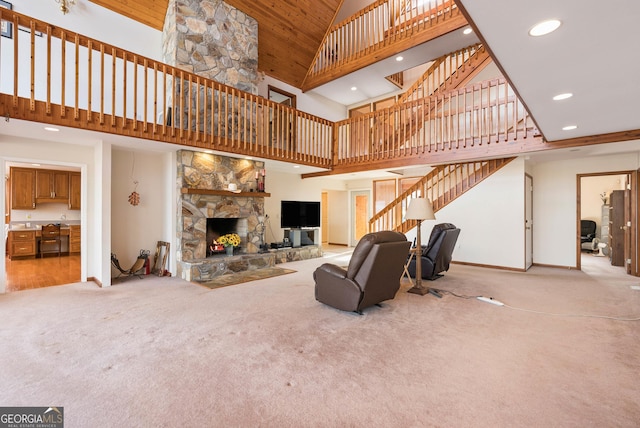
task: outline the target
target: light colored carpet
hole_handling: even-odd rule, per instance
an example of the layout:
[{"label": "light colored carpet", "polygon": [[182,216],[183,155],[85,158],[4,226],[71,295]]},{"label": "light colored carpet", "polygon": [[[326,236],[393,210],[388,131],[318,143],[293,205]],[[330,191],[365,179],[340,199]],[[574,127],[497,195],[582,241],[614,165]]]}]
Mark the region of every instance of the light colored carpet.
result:
[{"label": "light colored carpet", "polygon": [[0,403],[4,406],[63,406],[67,427],[425,427],[637,427],[640,416],[640,331],[638,322],[578,316],[587,314],[628,317],[640,314],[640,292],[629,289],[639,279],[596,272],[594,277],[578,271],[534,267],[527,274],[454,265],[444,278],[429,284],[465,296],[489,295],[513,307],[540,312],[527,312],[445,294],[443,299],[406,293],[410,285],[406,279],[395,299],[365,310],[364,316],[338,311],[315,301],[312,271],[323,261],[345,264],[345,254],[285,264],[297,273],[213,290],[173,278],[148,278],[102,289],[90,284],[76,284],[0,295]]},{"label": "light colored carpet", "polygon": [[211,281],[202,283],[198,282],[194,283],[204,286],[211,289],[219,288],[268,278],[294,273],[295,270],[278,267],[268,267],[264,268],[246,271],[220,276]]}]

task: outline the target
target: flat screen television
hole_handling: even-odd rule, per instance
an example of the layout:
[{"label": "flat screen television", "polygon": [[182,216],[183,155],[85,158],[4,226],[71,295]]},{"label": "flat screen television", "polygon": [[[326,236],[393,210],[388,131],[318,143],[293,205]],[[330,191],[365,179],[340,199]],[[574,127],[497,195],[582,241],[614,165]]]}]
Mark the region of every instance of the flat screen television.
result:
[{"label": "flat screen television", "polygon": [[281,201],[281,228],[288,229],[313,228],[320,227],[320,202],[314,201]]}]

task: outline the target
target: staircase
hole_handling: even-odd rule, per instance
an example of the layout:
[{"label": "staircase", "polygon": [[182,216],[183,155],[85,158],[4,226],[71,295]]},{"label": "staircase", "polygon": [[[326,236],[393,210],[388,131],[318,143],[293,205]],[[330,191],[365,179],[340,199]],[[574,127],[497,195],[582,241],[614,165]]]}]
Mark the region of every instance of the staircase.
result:
[{"label": "staircase", "polygon": [[397,101],[399,103],[404,103],[424,98],[439,93],[459,88],[465,85],[483,69],[488,64],[492,61],[488,53],[482,44],[475,44],[442,56],[436,59],[428,68]]},{"label": "staircase", "polygon": [[[396,106],[408,103],[414,104],[402,113],[392,115],[377,122],[372,133],[373,136],[378,136],[377,145],[384,145],[384,138],[397,142],[402,147],[425,126],[424,117],[432,115],[439,104],[438,102],[425,104],[424,99],[463,87],[469,82],[487,65],[492,61],[488,53],[482,44],[476,44],[442,56],[436,59],[427,69],[396,102]],[[431,114],[426,114],[425,107]]]},{"label": "staircase", "polygon": [[496,159],[437,166],[425,176],[377,213],[369,221],[369,231],[393,230],[406,233],[417,225],[417,220],[403,220],[407,208],[412,198],[425,197],[431,201],[435,213],[512,161],[516,157]]}]

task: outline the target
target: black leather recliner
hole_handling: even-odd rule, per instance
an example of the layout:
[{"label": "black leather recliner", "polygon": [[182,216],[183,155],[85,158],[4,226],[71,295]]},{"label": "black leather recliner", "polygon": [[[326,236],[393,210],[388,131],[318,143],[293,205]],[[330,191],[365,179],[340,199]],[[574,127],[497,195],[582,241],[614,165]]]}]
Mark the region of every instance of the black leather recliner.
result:
[{"label": "black leather recliner", "polygon": [[[454,225],[449,223],[442,223],[434,226],[427,245],[422,247],[421,261],[422,279],[434,280],[440,278],[443,272],[448,271],[452,256],[453,251],[461,230]],[[416,257],[414,256],[408,266],[408,272],[412,278],[416,278]]]},{"label": "black leather recliner", "polygon": [[591,243],[596,236],[596,222],[591,220],[581,220],[581,243]]},{"label": "black leather recliner", "polygon": [[361,313],[362,309],[389,299],[393,299],[399,289],[401,277],[411,244],[403,233],[391,231],[382,231],[367,234],[362,237],[353,252],[347,269],[328,263],[323,264],[316,269],[313,274],[315,282],[315,296],[316,300],[341,310]]}]

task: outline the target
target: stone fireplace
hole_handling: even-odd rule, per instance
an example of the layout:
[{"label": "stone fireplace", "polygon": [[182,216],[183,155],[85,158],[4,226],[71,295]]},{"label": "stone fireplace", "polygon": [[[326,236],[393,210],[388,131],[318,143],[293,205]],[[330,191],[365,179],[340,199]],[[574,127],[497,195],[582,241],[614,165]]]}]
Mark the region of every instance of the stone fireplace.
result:
[{"label": "stone fireplace", "polygon": [[[258,227],[264,215],[264,199],[269,193],[258,192],[255,180],[256,173],[264,169],[264,162],[221,156],[208,153],[180,150],[177,155],[177,182],[180,199],[178,206],[177,236],[178,244],[176,259],[178,263],[178,276],[191,281],[192,274],[186,272],[193,264],[201,261],[212,255],[209,248],[214,234],[219,235],[234,232],[241,236],[241,247],[236,250],[236,254],[258,254],[262,240],[262,234]],[[228,191],[229,184],[236,184],[237,192]]]}]

